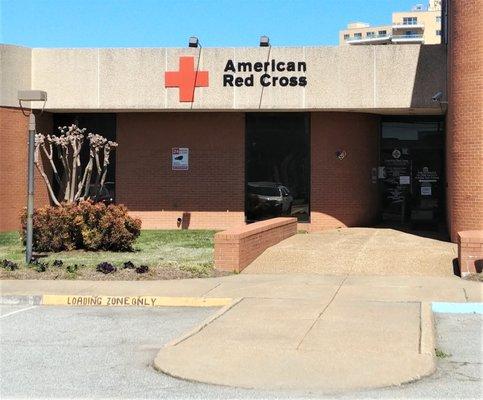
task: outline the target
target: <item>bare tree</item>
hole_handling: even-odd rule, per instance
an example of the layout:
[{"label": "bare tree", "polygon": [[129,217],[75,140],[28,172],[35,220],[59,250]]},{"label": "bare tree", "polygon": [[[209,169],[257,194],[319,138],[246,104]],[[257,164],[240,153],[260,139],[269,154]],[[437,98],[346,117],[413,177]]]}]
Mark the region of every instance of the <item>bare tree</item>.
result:
[{"label": "bare tree", "polygon": [[[112,149],[117,147],[117,143],[106,139],[102,135],[91,133],[86,134],[86,129],[80,129],[75,125],[59,127],[60,135],[45,135],[41,133],[36,134],[35,143],[35,165],[46,183],[49,194],[54,204],[60,206],[64,203],[73,203],[99,194],[104,187]],[[82,165],[81,150],[85,142],[89,147],[89,157],[87,162]],[[44,164],[41,159],[45,157],[52,171],[52,179],[48,176],[44,169]],[[60,190],[56,193],[53,189],[54,179]],[[57,155],[57,161],[62,167],[61,172],[56,164],[55,155]],[[91,182],[94,174],[95,182],[92,189]]]}]

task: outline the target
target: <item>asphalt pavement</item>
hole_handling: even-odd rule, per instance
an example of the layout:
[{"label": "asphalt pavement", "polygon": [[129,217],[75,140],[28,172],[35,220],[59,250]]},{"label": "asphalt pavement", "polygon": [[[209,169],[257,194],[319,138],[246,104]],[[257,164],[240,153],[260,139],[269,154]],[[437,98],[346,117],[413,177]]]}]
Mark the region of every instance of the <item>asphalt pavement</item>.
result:
[{"label": "asphalt pavement", "polygon": [[0,310],[1,348],[0,371],[1,375],[0,398],[13,398],[192,398],[210,399],[343,398],[481,398],[482,361],[481,342],[483,321],[481,314],[437,314],[438,349],[448,357],[440,359],[437,372],[429,378],[399,387],[331,396],[318,393],[267,392],[194,383],[175,379],[157,372],[152,367],[153,359],[164,344],[186,332],[215,312],[214,308],[104,308],[100,307],[76,308],[37,306],[1,306]]}]

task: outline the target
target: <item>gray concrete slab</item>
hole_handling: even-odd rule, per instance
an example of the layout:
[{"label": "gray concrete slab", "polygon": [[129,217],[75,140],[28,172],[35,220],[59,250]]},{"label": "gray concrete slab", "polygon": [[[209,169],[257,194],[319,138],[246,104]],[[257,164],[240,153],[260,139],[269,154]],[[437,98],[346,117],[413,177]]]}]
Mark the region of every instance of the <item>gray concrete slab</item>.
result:
[{"label": "gray concrete slab", "polygon": [[[81,308],[38,307],[0,319],[1,337],[0,398],[114,398],[131,399],[135,398],[210,399],[387,399],[401,398],[420,399],[424,398],[443,399],[481,398],[483,394],[481,390],[481,348],[476,335],[482,324],[481,316],[437,315],[438,347],[453,356],[445,359],[440,359],[437,372],[428,378],[401,386],[365,391],[352,391],[336,394],[324,394],[314,390],[292,391],[271,391],[242,389],[202,384],[180,380],[156,372],[151,366],[158,347],[200,321],[213,311],[205,309],[145,309]],[[399,368],[389,360],[379,371],[361,371],[362,376],[372,373],[386,374],[385,368]],[[2,315],[27,307],[0,306]],[[463,355],[479,354],[479,363],[473,362]],[[288,366],[274,354],[273,363]],[[198,363],[194,351],[187,363]],[[298,374],[298,365],[291,365],[291,371]]]},{"label": "gray concrete slab", "polygon": [[212,297],[235,297],[278,298],[291,298],[295,299],[299,298],[308,299],[306,298],[317,299],[323,301],[330,299],[337,289],[342,281],[340,277],[336,279],[331,278],[317,281],[312,281],[305,276],[305,280],[299,280],[287,278],[283,279],[281,277],[267,281],[257,282],[253,280],[248,283],[238,280],[228,282],[224,281],[218,286],[207,294]]},{"label": "gray concrete slab", "polygon": [[[1,319],[3,336],[3,321],[14,321],[21,316],[32,325],[19,325],[8,333],[7,338],[40,327],[49,346],[65,358],[51,361],[59,368],[63,359],[93,367],[99,373],[99,365],[112,362],[126,366],[127,358],[120,360],[115,356],[123,343],[133,344],[123,336],[130,333],[139,338],[146,334],[163,338],[156,342],[141,341],[143,347],[151,349],[151,363],[157,353],[156,366],[170,374],[192,380],[257,389],[256,395],[266,388],[278,391],[293,390],[307,394],[307,390],[320,393],[399,384],[429,374],[435,365],[430,351],[433,347],[421,330],[430,325],[421,321],[420,300],[442,299],[465,301],[467,288],[474,296],[483,285],[450,277],[436,277],[433,281],[427,277],[381,276],[376,277],[345,275],[299,274],[244,274],[221,278],[171,281],[113,282],[2,281],[0,289],[1,296],[13,293],[84,294],[148,295],[171,296],[243,297],[242,301],[197,333],[176,345],[156,351],[169,341],[190,330],[197,322],[182,324],[186,328],[174,335],[169,334],[171,327],[163,328],[163,316],[137,318],[136,308],[131,308],[130,321],[126,322],[110,308],[94,308],[94,315],[86,309],[48,309],[60,310],[62,323],[50,322],[54,316],[37,318],[34,314],[45,307],[24,311]],[[93,347],[92,364],[76,358],[76,353],[85,348]],[[108,339],[100,346],[92,345],[98,336],[103,340],[113,335],[114,353],[108,354]],[[22,338],[35,351],[40,351],[28,336],[23,336],[8,345],[21,348]],[[31,358],[42,369],[44,357]],[[70,348],[78,336],[81,349]],[[28,359],[28,350],[19,356]],[[112,380],[126,378],[117,374]],[[82,373],[90,376],[86,366]],[[419,344],[426,346],[424,351],[418,348]],[[154,322],[160,331],[150,326]],[[141,387],[134,381],[133,388]],[[131,323],[140,325],[131,329]],[[126,393],[133,394],[127,386]],[[60,346],[67,346],[65,353]]]},{"label": "gray concrete slab", "polygon": [[266,273],[301,273],[324,274],[386,275],[438,276],[453,277],[453,261],[457,256],[457,246],[452,243],[422,237],[390,229],[370,228],[347,228],[302,235],[295,235],[268,249],[242,272],[247,274]]},{"label": "gray concrete slab", "polygon": [[[432,329],[431,321],[421,321],[421,303],[361,302],[327,301],[288,299],[260,299],[243,300],[198,333],[175,345],[164,347],[158,354],[154,363],[156,368],[170,375],[200,382],[247,388],[297,390],[309,389],[326,392],[391,385],[411,381],[432,373],[434,369],[433,349],[421,348],[422,327]],[[196,365],[187,361],[192,357],[197,360]]]},{"label": "gray concrete slab", "polygon": [[338,354],[350,357],[357,355],[357,357],[364,357],[369,353],[378,353],[401,354],[406,353],[410,356],[419,353],[420,331],[420,303],[405,303],[373,302],[348,303],[334,302],[318,320],[299,346],[300,350],[320,351],[326,351],[330,354]]},{"label": "gray concrete slab", "polygon": [[341,295],[352,295],[359,299],[368,299],[386,301],[417,301],[424,300],[471,301],[480,301],[483,296],[483,283],[468,281],[455,277],[401,276],[335,275],[327,275],[303,273],[285,274],[241,274],[219,278],[191,279],[168,281],[58,281],[36,280],[8,280],[0,281],[0,296],[21,295],[60,294],[136,296],[142,295],[194,297],[202,296],[211,297],[230,297],[283,298],[316,299],[323,301],[337,290],[342,283]]},{"label": "gray concrete slab", "polygon": [[391,287],[381,286],[367,286],[363,287],[354,285],[350,286],[344,286],[340,289],[339,296],[341,298],[351,300],[397,301],[451,301],[462,302],[466,301],[465,293],[462,287],[446,286],[443,285],[439,286],[395,286]]},{"label": "gray concrete slab", "polygon": [[[415,355],[411,358],[406,354],[396,357],[391,353],[363,354],[365,355],[348,357],[346,353],[337,355],[320,352],[289,350],[282,351],[278,348],[266,348],[262,351],[258,348],[236,347],[211,347],[209,357],[205,349],[184,342],[182,348],[170,347],[160,352],[155,360],[155,367],[172,376],[206,383],[267,390],[314,391],[325,394],[362,388],[395,385],[401,384],[400,376],[410,381],[418,379],[432,372],[432,358],[428,355]],[[197,360],[197,366],[190,365],[191,356]],[[222,362],[226,358],[230,362]]]},{"label": "gray concrete slab", "polygon": [[398,398],[413,399],[483,399],[483,363],[482,342],[483,316],[476,314],[436,314],[437,347],[450,356],[446,358],[439,358],[437,371],[431,376],[419,381],[397,387],[391,387],[383,389],[349,393],[339,396],[340,399],[394,399]]}]

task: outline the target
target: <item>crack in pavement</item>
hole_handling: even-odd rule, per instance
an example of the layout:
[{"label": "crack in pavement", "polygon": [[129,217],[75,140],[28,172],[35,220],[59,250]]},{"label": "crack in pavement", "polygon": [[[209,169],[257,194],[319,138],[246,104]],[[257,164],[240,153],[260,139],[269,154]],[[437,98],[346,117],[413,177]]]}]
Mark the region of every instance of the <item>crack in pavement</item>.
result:
[{"label": "crack in pavement", "polygon": [[222,282],[220,282],[202,294],[201,297],[206,297],[208,293],[209,293],[216,289],[217,288],[221,285],[222,285]]},{"label": "crack in pavement", "polygon": [[372,232],[371,236],[367,238],[366,242],[362,245],[360,250],[346,275],[339,285],[335,292],[327,304],[317,316],[311,325],[305,333],[297,345],[296,350],[300,350],[300,346],[301,346],[303,342],[312,330],[317,322],[319,321],[329,307],[333,302],[336,297],[344,284],[353,271],[355,266],[360,258],[365,255],[365,251],[368,246],[369,242],[371,242],[377,234],[377,230]]},{"label": "crack in pavement", "polygon": [[317,316],[314,320],[310,327],[308,329],[299,342],[296,348],[298,350],[299,350],[301,345],[307,336],[313,328],[317,322],[325,312],[334,300],[343,285],[349,276],[349,272],[344,278],[327,304]]}]

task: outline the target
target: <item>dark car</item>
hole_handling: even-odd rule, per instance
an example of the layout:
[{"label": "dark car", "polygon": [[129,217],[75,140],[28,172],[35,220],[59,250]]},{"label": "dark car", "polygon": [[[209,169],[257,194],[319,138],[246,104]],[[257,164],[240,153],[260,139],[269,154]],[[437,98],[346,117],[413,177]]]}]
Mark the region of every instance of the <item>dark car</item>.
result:
[{"label": "dark car", "polygon": [[292,205],[293,201],[293,197],[287,187],[279,183],[271,182],[249,182],[247,185],[247,200],[247,219],[261,219],[292,214],[291,213]]},{"label": "dark car", "polygon": [[96,185],[91,183],[90,187],[89,194],[90,199],[96,202],[101,202],[107,205],[115,203],[114,186],[114,182],[106,182],[101,190],[96,194]]}]

